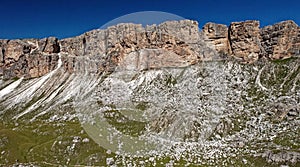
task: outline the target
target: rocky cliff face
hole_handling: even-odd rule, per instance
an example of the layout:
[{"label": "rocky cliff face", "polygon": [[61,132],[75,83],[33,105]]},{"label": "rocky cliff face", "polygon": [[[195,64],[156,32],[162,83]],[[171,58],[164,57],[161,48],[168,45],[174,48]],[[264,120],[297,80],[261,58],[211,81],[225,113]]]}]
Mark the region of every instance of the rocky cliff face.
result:
[{"label": "rocky cliff face", "polygon": [[51,71],[56,67],[58,59],[58,54],[60,51],[60,47],[58,41],[58,39],[53,37],[43,39],[39,40],[35,39],[17,40],[0,40],[0,50],[2,51],[0,57],[0,75],[3,75],[4,78],[9,78],[20,77],[24,76],[27,78],[33,78],[42,76]]},{"label": "rocky cliff face", "polygon": [[234,56],[239,57],[244,59],[242,60],[249,62],[257,60],[261,52],[260,41],[260,35],[259,22],[257,21],[246,21],[244,22],[234,22],[230,24],[229,29],[229,39],[231,48]]},{"label": "rocky cliff face", "polygon": [[285,22],[278,23],[272,26],[267,26],[263,28],[260,30],[261,40],[261,45],[263,46],[264,52],[264,56],[265,56],[272,59],[278,59],[291,57],[295,55],[299,55],[300,53],[299,51],[300,47],[300,29],[298,25],[295,22],[291,21],[283,21]]},{"label": "rocky cliff face", "polygon": [[207,38],[207,41],[212,43],[213,46],[215,46],[216,51],[226,54],[231,54],[231,49],[229,41],[228,32],[228,28],[226,25],[213,23],[207,23],[203,28],[203,32]]},{"label": "rocky cliff face", "polygon": [[272,59],[280,59],[289,58],[293,56],[299,56],[300,34],[298,25],[292,21],[284,21],[273,25],[260,28],[258,21],[247,21],[243,22],[234,22],[230,24],[229,29],[224,25],[209,23],[204,26],[203,30],[205,34],[212,42],[218,52],[222,52],[235,57],[240,58],[244,61],[249,63],[257,61],[261,57]]},{"label": "rocky cliff face", "polygon": [[150,68],[156,68],[178,66],[186,66],[201,61],[209,60],[226,56],[231,56],[242,60],[243,62],[250,63],[257,61],[261,57],[272,59],[282,59],[300,55],[300,27],[292,21],[286,21],[262,28],[259,27],[259,21],[232,22],[229,27],[221,24],[208,23],[204,26],[202,31],[198,31],[198,22],[187,20],[166,22],[159,25],[146,26],[145,28],[140,25],[130,24],[120,24],[104,30],[93,30],[76,37],[59,40],[53,37],[42,39],[4,40],[0,40],[0,74],[5,78],[11,78],[24,76],[27,78],[33,78],[42,76],[57,67],[58,57],[59,52],[63,61],[63,66],[67,72],[74,72],[78,61],[78,57],[92,57],[96,60],[97,71],[109,70],[113,70],[118,66],[138,70],[144,70]]}]

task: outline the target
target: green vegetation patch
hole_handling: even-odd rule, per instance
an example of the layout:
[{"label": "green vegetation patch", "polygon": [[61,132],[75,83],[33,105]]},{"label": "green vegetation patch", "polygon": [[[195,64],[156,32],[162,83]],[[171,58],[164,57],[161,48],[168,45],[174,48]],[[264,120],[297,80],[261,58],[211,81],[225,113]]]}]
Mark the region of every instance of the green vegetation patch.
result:
[{"label": "green vegetation patch", "polygon": [[59,164],[73,165],[77,165],[81,164],[86,165],[106,165],[106,158],[113,155],[106,154],[106,150],[101,147],[92,141],[84,131],[77,120],[71,120],[73,121],[57,122],[56,123],[43,121],[25,122],[0,122],[0,165],[26,164],[40,164],[55,166]]},{"label": "green vegetation patch", "polygon": [[104,116],[107,120],[109,124],[110,124],[114,127],[119,131],[125,134],[133,136],[138,136],[142,134],[145,130],[145,128],[147,124],[147,122],[143,122],[132,120],[131,120],[122,114],[120,111],[116,110],[111,110],[104,112]]}]

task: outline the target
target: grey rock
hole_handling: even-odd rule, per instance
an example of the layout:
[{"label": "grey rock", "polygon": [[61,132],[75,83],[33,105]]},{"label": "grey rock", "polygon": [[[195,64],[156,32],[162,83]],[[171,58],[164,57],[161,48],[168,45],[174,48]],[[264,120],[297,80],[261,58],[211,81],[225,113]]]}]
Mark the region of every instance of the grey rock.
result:
[{"label": "grey rock", "polygon": [[300,161],[300,153],[291,151],[282,151],[278,153],[275,153],[271,151],[267,151],[261,155],[263,156],[261,157],[266,158],[267,161],[270,162],[280,163],[287,162],[295,163]]},{"label": "grey rock", "polygon": [[71,38],[67,38],[65,39],[59,40],[60,46],[60,51],[69,54],[69,56],[83,56],[84,54],[84,47],[83,43],[84,35],[82,35],[75,37]]},{"label": "grey rock", "polygon": [[41,52],[50,53],[50,54],[53,53],[59,53],[60,51],[60,47],[58,41],[58,39],[54,37],[47,37],[49,38],[45,38],[38,41],[39,49]]}]

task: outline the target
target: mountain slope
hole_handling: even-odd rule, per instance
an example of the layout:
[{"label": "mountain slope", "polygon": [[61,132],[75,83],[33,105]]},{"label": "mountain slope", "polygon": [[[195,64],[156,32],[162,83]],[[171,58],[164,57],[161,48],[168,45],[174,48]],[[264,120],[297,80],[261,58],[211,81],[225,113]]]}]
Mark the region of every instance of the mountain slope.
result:
[{"label": "mountain slope", "polygon": [[298,166],[300,161],[299,145],[300,93],[299,55],[300,43],[299,28],[292,20],[261,28],[258,21],[235,22],[228,26],[212,23],[206,24],[200,32],[196,21],[182,20],[144,27],[133,24],[120,24],[104,30],[94,30],[73,38],[59,40],[51,37],[44,39],[1,40],[0,45],[2,49],[0,69],[1,74],[0,105],[1,133],[0,144],[1,149],[0,164],[33,164],[38,166],[59,164],[74,165],[154,165],[158,163],[174,165],[182,165],[187,163],[201,165],[234,166],[266,166],[283,165]]}]

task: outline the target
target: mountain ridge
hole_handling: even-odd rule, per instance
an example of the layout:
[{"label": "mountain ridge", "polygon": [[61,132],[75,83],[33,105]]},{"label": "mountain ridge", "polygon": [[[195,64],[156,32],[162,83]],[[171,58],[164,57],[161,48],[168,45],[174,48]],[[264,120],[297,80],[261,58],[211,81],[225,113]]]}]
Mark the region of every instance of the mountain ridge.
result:
[{"label": "mountain ridge", "polygon": [[[226,25],[209,22],[203,26],[202,30],[199,30],[197,21],[188,20],[182,20],[180,21],[168,21],[157,25],[153,25],[142,27],[142,25],[129,23],[121,23],[103,30],[99,29],[92,30],[75,37],[62,39],[60,40],[54,37],[50,37],[42,39],[0,40],[0,74],[4,79],[21,78],[19,77],[32,78],[40,77],[55,69],[59,58],[58,53],[61,54],[64,69],[68,72],[74,72],[75,68],[75,63],[80,56],[98,57],[93,59],[97,65],[97,71],[100,72],[104,70],[113,70],[122,63],[125,69],[134,61],[136,65],[133,69],[143,70],[149,68],[157,68],[173,66],[184,66],[202,61],[229,58],[235,58],[245,63],[252,63],[262,58],[274,60],[300,56],[300,28],[294,21],[290,20],[280,22],[266,27],[260,28],[259,21],[251,20],[240,22],[233,22],[227,27]],[[155,49],[155,53],[148,53],[150,49]],[[153,54],[156,56],[148,57]],[[145,55],[149,56],[145,59]]]},{"label": "mountain ridge", "polygon": [[[182,166],[188,163],[197,165],[224,166],[299,166],[300,158],[299,147],[300,91],[299,27],[290,20],[260,30],[258,21],[235,22],[228,26],[209,22],[200,32],[196,21],[182,20],[144,27],[134,24],[120,24],[104,30],[94,30],[73,38],[59,40],[53,37],[44,39],[14,40],[1,43],[1,51],[0,108],[1,128],[7,129],[0,139],[0,147],[5,149],[1,153],[0,164],[23,165],[42,164],[46,163],[76,165],[82,164],[103,166],[112,164],[113,160],[116,165],[125,166],[134,164],[152,166],[163,159]],[[26,141],[37,141],[28,145]],[[78,155],[84,159],[78,162]],[[101,151],[91,151],[91,147]],[[61,126],[70,124],[78,126]],[[89,143],[95,146],[84,145]]]}]

